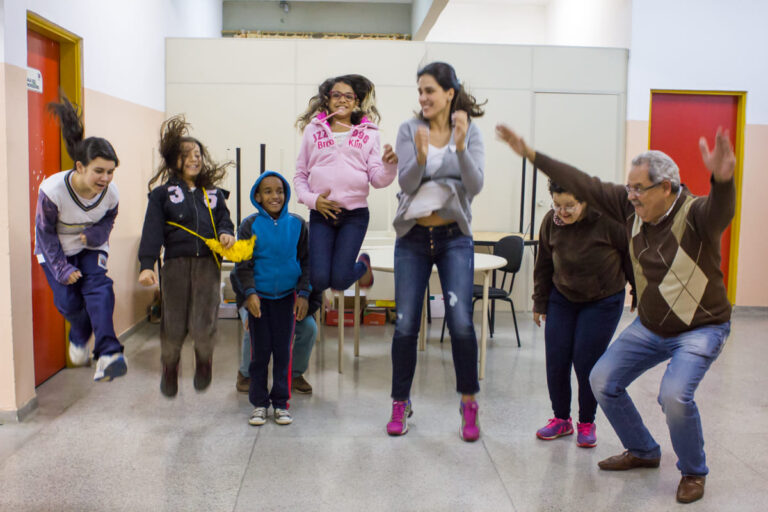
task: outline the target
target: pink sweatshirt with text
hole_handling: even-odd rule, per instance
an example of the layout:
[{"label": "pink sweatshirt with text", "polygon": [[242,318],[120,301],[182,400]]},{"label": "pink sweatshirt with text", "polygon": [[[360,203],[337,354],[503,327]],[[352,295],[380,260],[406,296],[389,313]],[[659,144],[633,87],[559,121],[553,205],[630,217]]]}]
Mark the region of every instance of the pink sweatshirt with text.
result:
[{"label": "pink sweatshirt with text", "polygon": [[330,126],[324,119],[328,116],[323,111],[305,128],[296,166],[296,171],[293,182],[299,202],[315,210],[317,197],[324,192],[329,191],[328,199],[336,202],[343,208],[350,210],[367,206],[367,197],[369,193],[369,184],[376,188],[383,188],[392,183],[397,173],[397,164],[384,164],[381,159],[379,134],[377,126],[364,117],[359,125],[353,126],[343,144],[336,144]]}]

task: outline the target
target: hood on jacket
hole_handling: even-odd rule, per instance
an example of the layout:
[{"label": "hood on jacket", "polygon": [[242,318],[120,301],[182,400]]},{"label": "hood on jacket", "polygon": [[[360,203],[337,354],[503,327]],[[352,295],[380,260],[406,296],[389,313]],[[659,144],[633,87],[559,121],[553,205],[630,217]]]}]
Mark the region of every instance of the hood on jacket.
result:
[{"label": "hood on jacket", "polygon": [[255,200],[255,195],[262,180],[267,177],[272,176],[279,178],[283,182],[285,199],[280,215],[281,216],[285,215],[288,209],[288,204],[290,200],[291,189],[286,179],[280,174],[274,171],[265,171],[255,182],[250,193],[250,198],[252,203],[261,214],[269,215],[262,205]]}]

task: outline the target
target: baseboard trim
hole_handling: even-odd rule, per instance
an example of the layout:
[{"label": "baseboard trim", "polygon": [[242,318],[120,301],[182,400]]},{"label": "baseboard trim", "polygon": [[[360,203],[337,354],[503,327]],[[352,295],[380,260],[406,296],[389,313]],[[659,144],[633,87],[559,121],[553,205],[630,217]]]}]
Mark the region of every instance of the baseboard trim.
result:
[{"label": "baseboard trim", "polygon": [[37,409],[38,405],[37,397],[33,397],[24,406],[17,410],[5,411],[0,411],[0,424],[9,423],[16,423],[24,421],[27,417]]},{"label": "baseboard trim", "polygon": [[143,327],[148,323],[148,320],[145,316],[144,318],[132,326],[127,329],[117,337],[122,344],[124,340],[139,330]]}]

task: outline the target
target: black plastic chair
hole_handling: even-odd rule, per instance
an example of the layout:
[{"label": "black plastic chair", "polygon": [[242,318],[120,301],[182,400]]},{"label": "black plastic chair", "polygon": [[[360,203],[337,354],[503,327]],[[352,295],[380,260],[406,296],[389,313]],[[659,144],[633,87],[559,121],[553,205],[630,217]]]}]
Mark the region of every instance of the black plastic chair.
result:
[{"label": "black plastic chair", "polygon": [[[488,296],[490,301],[500,300],[510,302],[518,347],[521,346],[514,305],[511,297],[516,273],[520,270],[524,253],[524,240],[521,236],[512,235],[500,239],[493,247],[493,254],[507,259],[507,264],[497,270],[504,272],[501,287],[490,286]],[[484,288],[480,285],[473,285],[473,307],[478,300],[482,300]],[[493,306],[488,312],[490,337],[493,337],[494,330],[495,314]],[[446,324],[446,320],[444,316],[441,337],[441,343],[443,342]],[[510,277],[509,285],[506,289],[506,277]]]}]

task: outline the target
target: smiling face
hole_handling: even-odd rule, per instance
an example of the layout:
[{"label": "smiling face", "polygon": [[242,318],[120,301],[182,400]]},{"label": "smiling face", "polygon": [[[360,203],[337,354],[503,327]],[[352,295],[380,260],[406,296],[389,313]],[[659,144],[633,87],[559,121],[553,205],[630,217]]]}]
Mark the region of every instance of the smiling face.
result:
[{"label": "smiling face", "polygon": [[564,192],[560,193],[556,192],[552,194],[553,204],[553,208],[558,216],[564,224],[569,225],[581,220],[586,210],[586,203],[578,201],[570,192]]},{"label": "smiling face", "polygon": [[256,202],[260,204],[273,218],[277,218],[282,210],[285,200],[284,182],[276,176],[267,176],[260,181],[257,191],[254,195]]},{"label": "smiling face", "polygon": [[195,181],[202,169],[202,154],[200,146],[194,142],[183,142],[181,145],[181,154],[178,159],[177,165],[182,172],[182,176],[184,180],[189,186],[194,186]]},{"label": "smiling face", "polygon": [[436,119],[442,113],[450,113],[451,102],[454,96],[454,89],[443,89],[432,75],[424,73],[418,78],[418,82],[419,101],[424,119],[429,120]]},{"label": "smiling face", "polygon": [[645,164],[632,166],[628,178],[628,198],[634,208],[636,213],[644,222],[653,223],[662,217],[671,206],[676,196],[671,189],[671,183],[666,180],[654,184],[651,180],[649,174],[649,164]]},{"label": "smiling face", "polygon": [[108,186],[113,179],[116,166],[116,162],[99,157],[96,157],[85,167],[80,161],[76,162],[76,172],[73,177],[76,190],[79,194],[88,199],[92,198],[103,192]]},{"label": "smiling face", "polygon": [[353,88],[345,82],[336,82],[333,86],[328,95],[328,106],[329,114],[335,114],[335,119],[346,120],[351,118],[352,112],[359,102],[356,98]]}]

